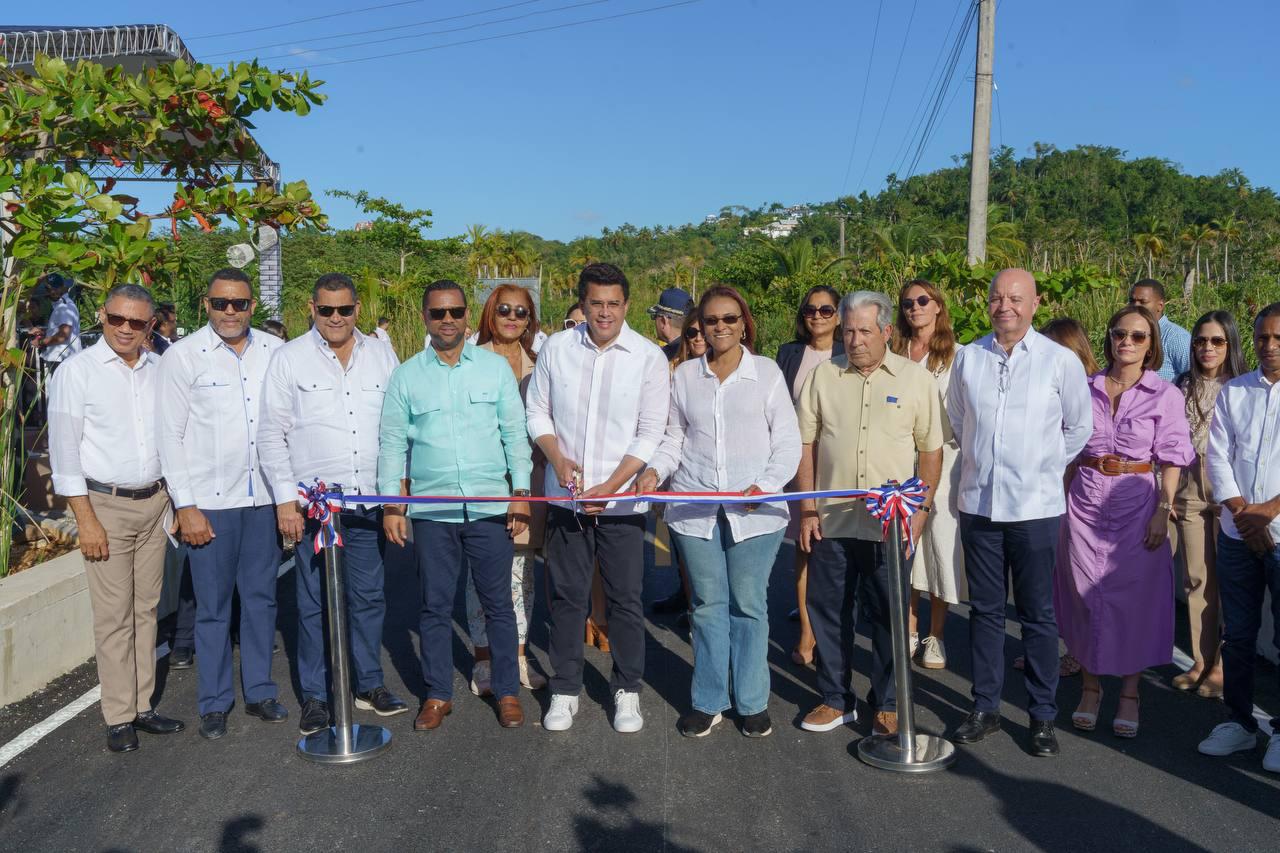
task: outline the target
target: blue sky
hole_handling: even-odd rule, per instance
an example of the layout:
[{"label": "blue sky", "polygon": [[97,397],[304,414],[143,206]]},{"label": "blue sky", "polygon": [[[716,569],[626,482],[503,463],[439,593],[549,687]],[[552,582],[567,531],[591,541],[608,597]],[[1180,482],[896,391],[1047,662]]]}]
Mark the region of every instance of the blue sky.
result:
[{"label": "blue sky", "polygon": [[[471,222],[566,239],[612,226],[696,222],[725,204],[822,201],[862,189],[875,192],[906,157],[909,128],[963,9],[961,0],[710,0],[589,24],[370,61],[321,67],[323,63],[457,42],[661,6],[676,0],[539,0],[450,22],[364,35],[351,33],[514,5],[517,0],[430,0],[217,39],[201,36],[276,24],[395,0],[221,0],[213,4],[126,3],[113,14],[105,3],[71,0],[40,13],[15,3],[3,14],[3,24],[95,25],[160,21],[173,27],[202,61],[270,55],[277,68],[310,63],[330,101],[305,119],[275,114],[262,115],[258,137],[289,179],[305,178],[314,190],[363,188],[436,213],[431,236],[458,234]],[[1255,184],[1280,188],[1278,110],[1280,5],[1264,0],[1235,1],[1216,10],[1181,0],[1078,0],[1072,3],[1006,0],[998,6],[996,37],[997,108],[991,139],[1024,154],[1037,139],[1058,145],[1097,144],[1168,158],[1194,174],[1239,166]],[[969,146],[974,46],[969,40],[959,69],[960,85],[922,155],[919,172],[942,166]],[[325,199],[334,224],[347,227],[359,217],[348,203]],[[531,17],[440,35],[421,34],[531,13]],[[357,48],[350,43],[408,35],[414,37]]]}]

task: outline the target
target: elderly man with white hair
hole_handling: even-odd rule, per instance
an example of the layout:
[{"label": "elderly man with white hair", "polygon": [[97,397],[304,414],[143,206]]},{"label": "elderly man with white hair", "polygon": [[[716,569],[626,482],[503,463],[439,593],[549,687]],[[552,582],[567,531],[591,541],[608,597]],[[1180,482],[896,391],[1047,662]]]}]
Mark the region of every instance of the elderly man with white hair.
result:
[{"label": "elderly man with white hair", "polygon": [[1051,757],[1059,752],[1054,726],[1058,677],[1058,634],[1053,602],[1053,574],[1061,518],[1065,511],[1064,473],[1093,433],[1090,391],[1078,356],[1031,328],[1040,301],[1033,275],[1022,269],[1005,269],[996,275],[989,289],[989,312],[993,331],[957,353],[946,405],[955,436],[960,444],[961,476],[957,499],[971,605],[970,634],[973,662],[973,711],[953,735],[956,743],[976,743],[999,729],[1005,659],[1006,564],[1012,579],[1014,602],[1022,630],[1030,720],[1030,754]]},{"label": "elderly man with white hair", "polygon": [[[917,476],[929,487],[922,510],[911,519],[913,536],[919,537],[942,470],[942,401],[935,380],[925,368],[887,349],[894,327],[894,306],[885,294],[858,290],[841,300],[840,313],[845,353],[817,366],[806,380],[796,405],[803,449],[797,480],[799,490],[843,488],[867,489]],[[897,725],[889,601],[890,579],[881,523],[869,514],[863,499],[802,500],[800,547],[809,554],[807,607],[815,635],[821,703],[806,714],[800,726],[806,731],[829,732],[857,719],[856,702],[850,682],[857,603],[869,621],[872,649],[870,706],[875,713],[873,729],[877,734],[897,734]]]}]

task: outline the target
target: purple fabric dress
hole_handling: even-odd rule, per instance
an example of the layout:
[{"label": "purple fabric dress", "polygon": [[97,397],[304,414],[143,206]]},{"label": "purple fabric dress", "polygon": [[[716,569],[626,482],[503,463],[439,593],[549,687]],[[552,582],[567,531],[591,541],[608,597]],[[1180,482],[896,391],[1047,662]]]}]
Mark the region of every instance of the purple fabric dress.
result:
[{"label": "purple fabric dress", "polygon": [[[1061,635],[1070,651],[1090,673],[1102,675],[1126,675],[1171,662],[1174,619],[1174,566],[1168,539],[1153,551],[1143,547],[1144,536],[1160,491],[1154,474],[1109,476],[1081,466],[1073,478],[1067,497],[1066,522],[1063,526],[1055,575],[1055,606]],[[1089,378],[1095,429],[1080,457],[1114,455],[1133,461],[1156,461],[1159,465],[1185,467],[1195,460],[1182,394],[1148,369],[1135,386],[1122,394],[1113,419],[1102,372]]]}]

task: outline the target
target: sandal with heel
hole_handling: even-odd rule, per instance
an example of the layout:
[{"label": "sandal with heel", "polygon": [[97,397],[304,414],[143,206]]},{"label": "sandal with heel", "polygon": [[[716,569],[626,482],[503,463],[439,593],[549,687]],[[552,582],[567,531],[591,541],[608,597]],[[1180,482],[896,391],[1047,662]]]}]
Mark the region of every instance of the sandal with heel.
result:
[{"label": "sandal with heel", "polygon": [[[1139,728],[1139,724],[1138,720],[1128,720],[1117,717],[1113,721],[1113,734],[1118,737],[1125,738],[1135,738],[1138,734]],[[1121,695],[1120,700],[1133,700],[1140,708],[1140,698],[1136,695]]]},{"label": "sandal with heel", "polygon": [[[1083,731],[1092,731],[1096,729],[1097,719],[1098,715],[1097,710],[1091,713],[1082,711],[1078,709],[1071,716],[1072,725],[1077,729]],[[1087,686],[1082,688],[1082,694],[1089,693],[1098,695],[1098,700],[1096,708],[1100,709],[1102,698],[1102,692],[1100,688],[1092,688]]]}]

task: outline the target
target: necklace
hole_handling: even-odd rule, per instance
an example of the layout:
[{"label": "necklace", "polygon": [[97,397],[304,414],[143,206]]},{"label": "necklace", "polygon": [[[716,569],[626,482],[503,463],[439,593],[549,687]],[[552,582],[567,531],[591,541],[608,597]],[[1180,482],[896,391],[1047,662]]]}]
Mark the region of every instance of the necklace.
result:
[{"label": "necklace", "polygon": [[1106,379],[1122,391],[1132,387],[1141,379],[1141,375],[1139,378],[1127,383],[1123,383],[1119,380],[1116,379],[1108,373]]}]

